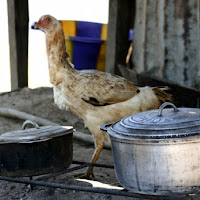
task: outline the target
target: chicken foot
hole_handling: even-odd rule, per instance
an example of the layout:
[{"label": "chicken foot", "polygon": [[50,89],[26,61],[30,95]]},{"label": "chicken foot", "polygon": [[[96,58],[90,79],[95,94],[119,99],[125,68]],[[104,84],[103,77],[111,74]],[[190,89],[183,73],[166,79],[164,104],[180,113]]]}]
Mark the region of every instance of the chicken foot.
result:
[{"label": "chicken foot", "polygon": [[[92,158],[90,162],[92,163],[96,163],[97,160],[104,146],[104,142],[102,140],[101,144],[98,140],[98,144],[94,145],[96,146]],[[95,177],[93,171],[93,166],[89,166],[85,172],[86,173],[83,173],[75,175],[75,177],[77,177],[83,179],[90,179],[90,177]]]}]

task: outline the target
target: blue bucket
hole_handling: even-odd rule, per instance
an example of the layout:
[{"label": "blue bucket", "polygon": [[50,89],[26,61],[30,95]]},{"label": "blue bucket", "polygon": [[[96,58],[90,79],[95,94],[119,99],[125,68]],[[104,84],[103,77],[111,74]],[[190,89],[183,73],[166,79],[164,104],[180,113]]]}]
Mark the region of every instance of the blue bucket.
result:
[{"label": "blue bucket", "polygon": [[101,33],[102,25],[101,23],[88,22],[80,21],[78,22],[77,31],[77,36],[86,37],[99,38],[101,37]]},{"label": "blue bucket", "polygon": [[74,46],[73,57],[73,64],[75,65],[75,69],[79,70],[88,69],[95,69],[97,64],[97,59],[98,57],[101,44],[104,42],[103,40],[95,38],[81,37],[70,37],[70,38],[73,42]]},{"label": "blue bucket", "polygon": [[134,32],[133,29],[130,29],[129,32],[129,41],[132,41],[133,39]]}]

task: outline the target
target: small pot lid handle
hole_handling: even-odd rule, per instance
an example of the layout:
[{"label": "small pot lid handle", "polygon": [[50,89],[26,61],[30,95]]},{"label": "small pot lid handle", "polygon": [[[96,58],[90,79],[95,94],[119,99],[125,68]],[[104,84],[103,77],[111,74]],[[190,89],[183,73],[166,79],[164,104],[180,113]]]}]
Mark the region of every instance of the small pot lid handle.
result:
[{"label": "small pot lid handle", "polygon": [[31,124],[37,129],[41,128],[39,126],[36,122],[30,120],[26,120],[23,124],[22,126],[22,130],[24,130],[27,124]]},{"label": "small pot lid handle", "polygon": [[114,124],[114,122],[110,122],[112,123],[107,123],[100,126],[100,129],[104,131],[108,131],[107,130],[110,126]]},{"label": "small pot lid handle", "polygon": [[170,102],[166,102],[162,104],[159,108],[158,112],[158,116],[161,117],[162,115],[163,109],[167,106],[169,106],[173,107],[175,112],[178,112],[179,111],[175,105],[172,103]]}]

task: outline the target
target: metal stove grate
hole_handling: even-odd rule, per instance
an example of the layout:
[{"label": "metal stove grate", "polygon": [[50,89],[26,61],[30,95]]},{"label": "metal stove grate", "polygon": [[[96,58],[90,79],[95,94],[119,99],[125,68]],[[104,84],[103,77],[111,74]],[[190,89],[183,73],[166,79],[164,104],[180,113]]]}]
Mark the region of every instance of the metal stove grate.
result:
[{"label": "metal stove grate", "polygon": [[15,178],[3,176],[0,176],[0,180],[2,180],[19,183],[24,184],[28,184],[32,186],[36,185],[39,186],[50,187],[54,188],[67,189],[71,190],[88,192],[99,193],[110,195],[114,195],[130,197],[145,199],[158,200],[192,200],[199,199],[200,197],[200,192],[199,194],[191,195],[192,196],[186,195],[178,196],[174,195],[166,196],[150,195],[134,193],[122,188],[122,190],[117,189],[113,189],[95,188],[83,186],[70,185],[64,184],[44,182],[44,180],[50,178],[55,177],[62,174],[67,173],[81,169],[90,166],[108,168],[114,169],[114,166],[102,164],[83,162],[77,161],[73,161],[72,165],[73,164],[79,165],[77,166],[65,169],[65,170],[45,175],[42,176],[34,180],[33,181],[31,176],[30,180],[21,178]]}]

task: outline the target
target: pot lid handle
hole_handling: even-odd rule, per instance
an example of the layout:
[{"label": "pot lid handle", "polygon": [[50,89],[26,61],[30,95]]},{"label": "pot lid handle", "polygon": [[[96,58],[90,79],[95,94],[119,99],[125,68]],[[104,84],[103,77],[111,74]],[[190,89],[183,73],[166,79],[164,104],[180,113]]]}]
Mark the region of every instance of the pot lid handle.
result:
[{"label": "pot lid handle", "polygon": [[161,117],[162,115],[163,109],[167,106],[169,106],[173,107],[175,112],[178,112],[179,111],[175,105],[172,103],[170,102],[166,102],[162,104],[159,108],[158,112],[158,116]]},{"label": "pot lid handle", "polygon": [[110,126],[114,124],[114,122],[110,122],[112,123],[107,123],[100,126],[100,129],[104,131],[108,131],[107,130]]},{"label": "pot lid handle", "polygon": [[31,124],[37,129],[41,128],[39,126],[36,122],[30,120],[26,120],[23,124],[22,126],[22,130],[24,130],[27,124]]}]

